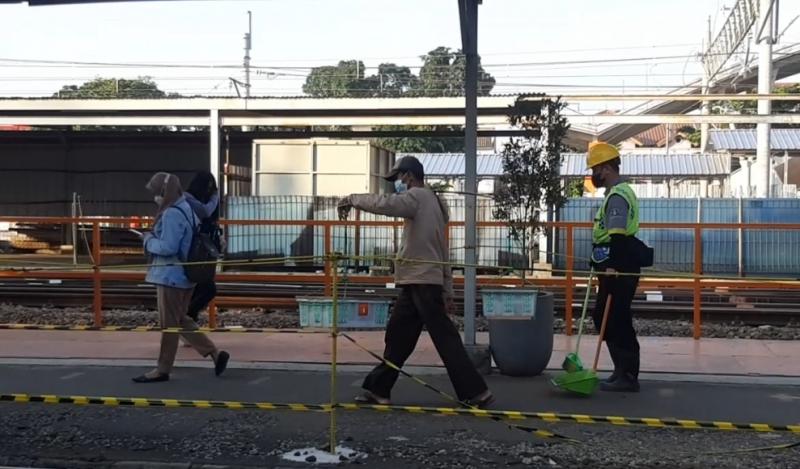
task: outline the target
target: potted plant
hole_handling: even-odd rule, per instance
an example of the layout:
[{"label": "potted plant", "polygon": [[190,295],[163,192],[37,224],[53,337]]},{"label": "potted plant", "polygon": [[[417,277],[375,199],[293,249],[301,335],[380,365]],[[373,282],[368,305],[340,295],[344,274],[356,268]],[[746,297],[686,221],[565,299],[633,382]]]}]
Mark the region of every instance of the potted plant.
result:
[{"label": "potted plant", "polygon": [[509,120],[511,125],[524,131],[524,137],[510,139],[502,151],[503,175],[498,179],[493,214],[495,219],[507,222],[508,240],[519,249],[518,261],[512,267],[520,272],[523,287],[482,290],[484,315],[489,319],[491,353],[501,373],[514,376],[531,376],[540,374],[546,367],[551,357],[553,344],[553,294],[538,291],[529,280],[529,272],[535,252],[536,240],[541,228],[541,216],[549,208],[560,208],[566,201],[560,175],[564,137],[569,126],[561,112],[566,105],[561,100],[529,95],[520,97],[510,109]]}]

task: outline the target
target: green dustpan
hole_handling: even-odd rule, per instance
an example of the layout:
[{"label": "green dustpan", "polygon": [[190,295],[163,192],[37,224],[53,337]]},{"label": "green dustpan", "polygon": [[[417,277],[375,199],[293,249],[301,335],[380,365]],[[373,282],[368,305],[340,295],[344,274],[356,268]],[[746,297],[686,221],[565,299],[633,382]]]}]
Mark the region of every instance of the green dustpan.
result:
[{"label": "green dustpan", "polygon": [[552,379],[551,383],[558,388],[579,394],[586,395],[591,395],[596,389],[600,380],[594,371],[582,369],[574,372],[566,372],[559,375]]}]

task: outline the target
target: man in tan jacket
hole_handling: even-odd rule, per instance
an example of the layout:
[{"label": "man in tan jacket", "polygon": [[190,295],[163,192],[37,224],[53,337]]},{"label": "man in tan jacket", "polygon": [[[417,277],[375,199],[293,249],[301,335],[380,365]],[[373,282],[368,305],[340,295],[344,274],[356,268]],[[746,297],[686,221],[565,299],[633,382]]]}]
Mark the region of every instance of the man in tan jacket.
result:
[{"label": "man in tan jacket", "polygon": [[[444,364],[460,401],[472,406],[483,407],[493,402],[493,396],[467,354],[459,333],[447,315],[447,310],[452,308],[452,279],[446,233],[449,211],[445,203],[424,184],[424,168],[417,158],[408,156],[398,160],[385,179],[395,184],[395,193],[388,195],[363,194],[347,196],[339,202],[339,217],[346,217],[352,207],[372,213],[404,219],[402,243],[395,264],[395,281],[402,291],[395,302],[386,330],[384,358],[401,368],[414,350],[424,324]],[[391,391],[398,377],[397,371],[381,362],[366,378],[362,386],[365,392],[357,397],[355,401],[376,404],[389,404]]]}]

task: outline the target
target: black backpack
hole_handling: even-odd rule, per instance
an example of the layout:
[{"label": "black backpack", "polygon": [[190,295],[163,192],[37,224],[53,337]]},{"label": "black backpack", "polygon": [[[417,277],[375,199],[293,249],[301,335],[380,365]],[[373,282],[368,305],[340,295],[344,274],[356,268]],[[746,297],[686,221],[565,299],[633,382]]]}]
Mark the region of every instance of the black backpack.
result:
[{"label": "black backpack", "polygon": [[219,251],[209,234],[205,233],[200,229],[200,225],[193,223],[182,209],[175,207],[184,217],[192,228],[192,238],[187,258],[185,261],[184,272],[189,280],[196,283],[208,283],[214,280],[216,270],[216,262],[219,258]]}]

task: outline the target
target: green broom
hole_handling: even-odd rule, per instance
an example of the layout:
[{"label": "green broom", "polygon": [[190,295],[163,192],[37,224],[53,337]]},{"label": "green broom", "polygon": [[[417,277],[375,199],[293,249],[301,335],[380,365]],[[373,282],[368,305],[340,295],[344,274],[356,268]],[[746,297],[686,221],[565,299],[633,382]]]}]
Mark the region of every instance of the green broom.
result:
[{"label": "green broom", "polygon": [[[575,352],[567,355],[561,367],[566,371],[552,379],[551,382],[555,387],[579,394],[584,395],[591,395],[597,387],[599,380],[596,372],[597,360],[595,360],[595,367],[591,370],[586,370],[578,354],[586,312],[588,308],[588,301],[593,275],[593,270],[589,278],[579,326],[579,332]],[[604,314],[604,318],[607,317],[608,311],[610,304],[610,295]]]},{"label": "green broom", "polygon": [[579,324],[579,328],[577,341],[575,351],[567,354],[562,364],[562,368],[567,372],[574,372],[583,370],[584,368],[583,364],[579,356],[579,348],[583,330],[585,317],[588,307],[588,302],[591,290],[593,275],[593,270],[591,270],[586,289],[586,292],[582,308],[581,318]]}]

